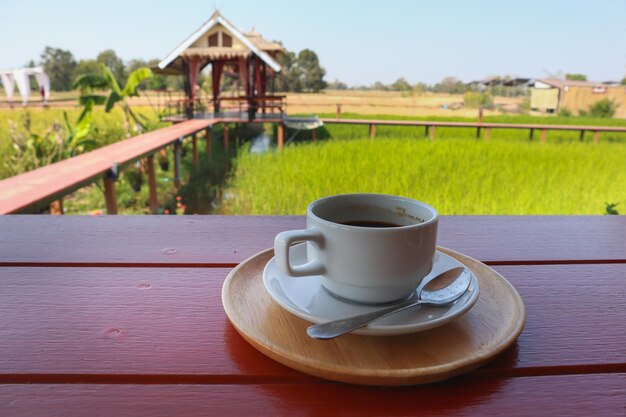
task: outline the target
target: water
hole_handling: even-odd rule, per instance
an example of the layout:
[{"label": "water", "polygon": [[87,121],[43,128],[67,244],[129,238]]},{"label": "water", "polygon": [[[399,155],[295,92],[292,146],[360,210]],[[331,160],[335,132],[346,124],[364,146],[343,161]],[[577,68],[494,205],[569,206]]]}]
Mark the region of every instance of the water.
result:
[{"label": "water", "polygon": [[251,140],[250,153],[257,154],[261,154],[266,152],[270,149],[271,141],[270,137],[263,131],[261,134]]}]

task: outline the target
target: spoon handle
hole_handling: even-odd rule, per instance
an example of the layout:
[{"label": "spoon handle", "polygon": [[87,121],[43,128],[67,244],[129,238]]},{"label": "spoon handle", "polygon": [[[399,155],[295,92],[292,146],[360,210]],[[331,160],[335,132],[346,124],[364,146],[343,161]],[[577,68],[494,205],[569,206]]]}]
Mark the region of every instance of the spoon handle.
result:
[{"label": "spoon handle", "polygon": [[362,327],[372,322],[392,314],[420,305],[429,303],[423,300],[409,300],[387,308],[364,314],[343,319],[336,320],[313,325],[307,328],[307,333],[311,338],[320,339],[331,339],[353,331]]}]

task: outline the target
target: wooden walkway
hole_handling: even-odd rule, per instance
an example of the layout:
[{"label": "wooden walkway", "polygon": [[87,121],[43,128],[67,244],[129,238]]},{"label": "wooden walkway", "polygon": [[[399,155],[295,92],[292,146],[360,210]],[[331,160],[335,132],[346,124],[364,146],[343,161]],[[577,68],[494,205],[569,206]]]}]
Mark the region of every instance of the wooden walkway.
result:
[{"label": "wooden walkway", "polygon": [[161,129],[137,136],[51,165],[0,181],[0,214],[15,213],[41,203],[53,201],[67,194],[104,176],[117,165],[121,167],[139,159],[151,155],[159,150],[201,130],[209,128],[219,121],[204,119],[193,119]]}]

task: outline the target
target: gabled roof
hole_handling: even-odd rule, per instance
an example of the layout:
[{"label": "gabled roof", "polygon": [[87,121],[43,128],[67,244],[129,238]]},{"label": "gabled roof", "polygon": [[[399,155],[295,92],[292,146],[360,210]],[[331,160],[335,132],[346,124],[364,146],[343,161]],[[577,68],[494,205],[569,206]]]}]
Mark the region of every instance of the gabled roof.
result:
[{"label": "gabled roof", "polygon": [[265,51],[273,51],[284,50],[279,45],[268,41],[264,39],[257,32],[252,32],[246,36],[227,20],[217,11],[216,11],[206,23],[193,33],[168,55],[164,60],[159,63],[158,68],[163,70],[170,66],[180,57],[186,55],[185,51],[215,26],[219,24],[227,30],[230,34],[241,42],[250,52],[257,56],[271,68],[276,72],[280,72],[281,66]]}]

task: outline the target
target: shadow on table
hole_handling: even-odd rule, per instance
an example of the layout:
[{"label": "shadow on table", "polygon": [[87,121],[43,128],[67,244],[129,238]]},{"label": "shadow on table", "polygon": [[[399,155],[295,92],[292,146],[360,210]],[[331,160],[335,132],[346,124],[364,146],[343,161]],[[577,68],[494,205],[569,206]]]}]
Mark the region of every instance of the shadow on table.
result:
[{"label": "shadow on table", "polygon": [[446,416],[489,402],[491,398],[503,391],[513,380],[499,377],[500,369],[511,369],[517,361],[517,343],[503,353],[490,364],[480,370],[442,382],[423,385],[396,387],[377,387],[352,385],[327,381],[295,371],[272,360],[255,349],[228,323],[225,327],[226,352],[243,375],[250,378],[255,390],[265,398],[271,398],[272,406],[279,410],[292,412],[298,409],[297,415],[310,416],[324,415],[341,410],[342,415],[380,415],[393,416],[417,413],[421,415]]}]

